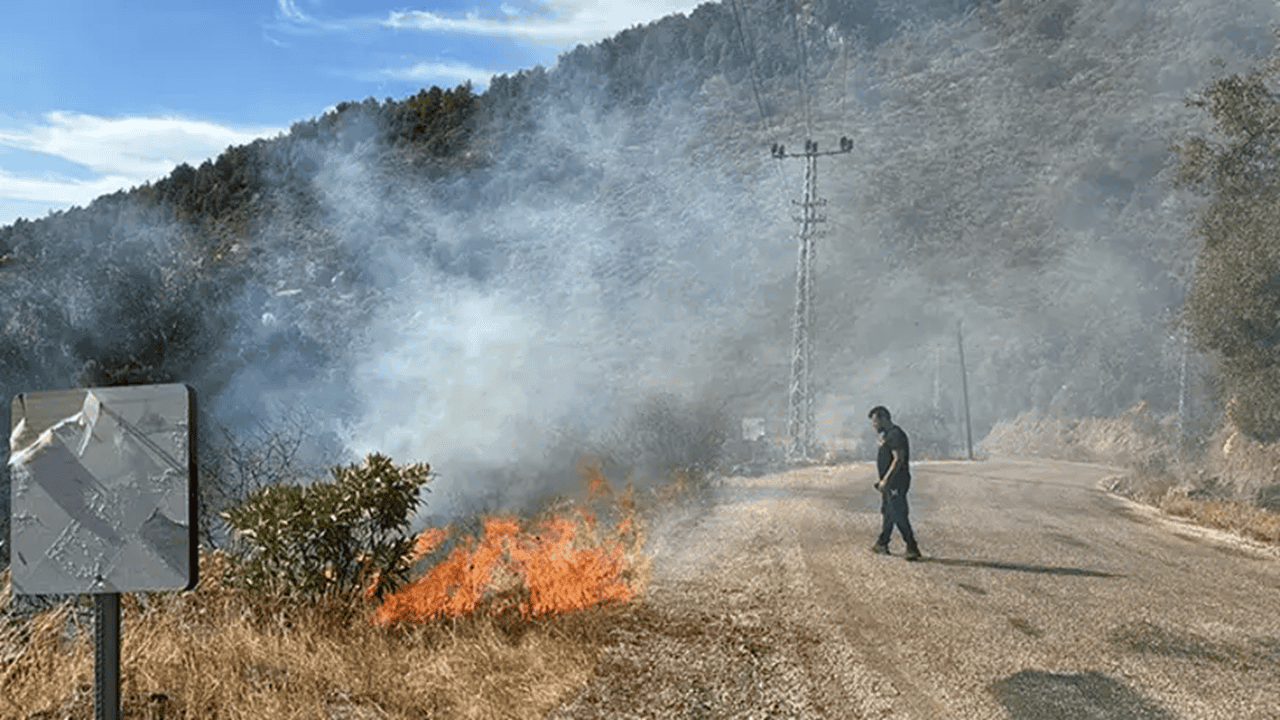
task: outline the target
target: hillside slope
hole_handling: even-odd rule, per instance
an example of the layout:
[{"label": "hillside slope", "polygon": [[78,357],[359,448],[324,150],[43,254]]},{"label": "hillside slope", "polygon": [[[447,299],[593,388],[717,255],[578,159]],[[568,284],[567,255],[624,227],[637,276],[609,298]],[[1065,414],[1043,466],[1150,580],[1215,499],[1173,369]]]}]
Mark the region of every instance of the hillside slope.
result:
[{"label": "hillside slope", "polygon": [[[401,101],[355,103],[194,168],[180,166],[166,180],[43,219],[0,229],[0,290],[8,300],[0,343],[0,395],[71,385],[185,380],[199,392],[210,460],[229,439],[278,428],[290,407],[309,412],[299,457],[317,465],[377,448],[400,461],[427,460],[446,473],[433,511],[448,515],[482,503],[516,506],[573,481],[574,455],[584,449],[618,457],[618,473],[655,474],[691,460],[698,442],[663,443],[627,425],[658,397],[680,418],[719,416],[732,433],[739,417],[766,416],[770,435],[784,434],[795,258],[790,203],[801,194],[801,167],[770,159],[770,144],[854,139],[855,153],[819,164],[829,230],[819,246],[815,366],[820,436],[865,443],[865,407],[887,403],[908,427],[929,427],[939,443],[961,438],[954,329],[963,319],[975,432],[1030,408],[1078,416],[1115,414],[1142,398],[1163,412],[1178,402],[1183,347],[1173,332],[1196,254],[1187,216],[1199,201],[1169,183],[1173,137],[1207,127],[1182,99],[1215,76],[1248,68],[1273,48],[1274,3],[912,3],[810,2],[799,12],[762,0],[707,5],[569,52],[553,67],[496,78],[484,94],[433,88]],[[1192,371],[1189,417],[1208,423],[1214,399]]]}]

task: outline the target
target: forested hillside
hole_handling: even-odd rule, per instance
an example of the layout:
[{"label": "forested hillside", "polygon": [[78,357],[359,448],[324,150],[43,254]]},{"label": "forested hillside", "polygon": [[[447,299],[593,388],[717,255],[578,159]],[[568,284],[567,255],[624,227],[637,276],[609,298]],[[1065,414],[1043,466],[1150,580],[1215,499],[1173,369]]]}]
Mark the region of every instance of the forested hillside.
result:
[{"label": "forested hillside", "polygon": [[1111,415],[1141,399],[1161,413],[1186,405],[1193,432],[1210,429],[1224,400],[1206,383],[1223,342],[1183,343],[1183,307],[1198,271],[1196,211],[1208,202],[1204,189],[1176,183],[1180,141],[1215,133],[1215,116],[1185,101],[1225,78],[1248,73],[1273,51],[1280,10],[1269,2],[873,2],[738,0],[701,6],[565,54],[554,66],[494,78],[486,90],[430,88],[406,98],[340,103],[334,111],[149,184],[32,222],[0,228],[1,395],[71,386],[183,381],[198,389],[210,479],[232,477],[237,439],[269,437],[287,420],[303,435],[297,468],[380,450],[400,461],[428,460],[443,473],[434,511],[448,514],[472,503],[517,504],[576,482],[575,452],[605,454],[637,478],[716,459],[714,439],[734,435],[741,417],[766,417],[771,435],[784,433],[796,250],[792,203],[802,192],[802,166],[769,156],[770,145],[854,139],[853,153],[819,162],[827,234],[819,241],[815,365],[820,436],[831,443],[864,443],[866,408],[885,403],[931,447],[954,449],[963,437],[955,331],[963,320],[975,435],[1031,407],[1064,416]]}]

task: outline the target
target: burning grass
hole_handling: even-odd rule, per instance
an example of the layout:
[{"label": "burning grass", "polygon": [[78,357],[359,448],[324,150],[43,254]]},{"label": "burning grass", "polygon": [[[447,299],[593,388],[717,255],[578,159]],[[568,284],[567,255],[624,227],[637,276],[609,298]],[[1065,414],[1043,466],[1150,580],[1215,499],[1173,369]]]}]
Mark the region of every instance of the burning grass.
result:
[{"label": "burning grass", "polygon": [[[628,492],[622,520],[610,539],[600,539],[594,513],[585,508],[576,508],[572,517],[556,515],[544,519],[533,529],[522,529],[518,518],[484,517],[484,536],[478,543],[459,544],[442,563],[388,597],[372,616],[374,624],[387,625],[399,622],[426,623],[442,618],[470,615],[489,598],[499,598],[487,608],[495,614],[517,611],[523,617],[542,616],[580,610],[603,602],[631,600],[635,593],[632,582],[643,567],[638,565],[640,545]],[[430,530],[419,537],[417,561],[436,547],[449,533]],[[620,539],[630,536],[630,553]]]},{"label": "burning grass", "polygon": [[[592,676],[608,628],[629,601],[644,596],[649,561],[642,551],[644,529],[629,491],[616,498],[595,470],[593,499],[610,499],[620,521],[605,528],[589,507],[556,508],[526,522],[514,517],[485,517],[483,538],[461,538],[445,559],[380,603],[365,592],[349,598],[330,594],[305,602],[253,596],[230,582],[232,559],[221,550],[200,549],[200,583],[192,593],[123,593],[121,670],[124,717],[205,718],[539,718]],[[0,629],[0,720],[90,719],[94,713],[92,627],[81,622],[69,640],[65,631],[75,607],[65,604]],[[448,528],[431,528],[417,536],[415,560],[433,553],[452,535]],[[8,569],[2,573],[7,608]]]}]

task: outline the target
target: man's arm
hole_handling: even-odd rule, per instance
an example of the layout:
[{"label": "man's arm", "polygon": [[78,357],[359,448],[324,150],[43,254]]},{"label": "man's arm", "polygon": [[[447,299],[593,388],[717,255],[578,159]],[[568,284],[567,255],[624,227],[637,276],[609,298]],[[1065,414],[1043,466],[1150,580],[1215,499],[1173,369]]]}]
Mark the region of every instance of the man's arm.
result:
[{"label": "man's arm", "polygon": [[882,491],[887,487],[889,478],[893,477],[900,460],[900,452],[896,449],[892,449],[892,461],[884,476],[879,481],[876,485],[876,489]]}]

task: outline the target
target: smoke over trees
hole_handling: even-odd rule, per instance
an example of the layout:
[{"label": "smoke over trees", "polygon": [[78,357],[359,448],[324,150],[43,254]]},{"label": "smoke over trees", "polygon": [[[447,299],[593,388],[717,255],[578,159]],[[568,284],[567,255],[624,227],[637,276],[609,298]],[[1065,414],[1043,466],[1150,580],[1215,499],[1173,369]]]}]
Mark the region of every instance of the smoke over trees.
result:
[{"label": "smoke over trees", "polygon": [[[958,370],[953,361],[955,322],[963,318],[975,433],[1031,407],[1064,416],[1110,415],[1146,398],[1158,413],[1179,406],[1181,344],[1167,339],[1191,282],[1187,191],[1171,191],[1169,135],[1209,126],[1181,97],[1204,84],[1212,53],[1240,71],[1272,47],[1264,28],[1280,18],[1271,0],[1150,3],[879,2],[740,0],[709,4],[568,52],[555,64],[493,78],[487,90],[429,88],[399,100],[353,102],[168,177],[47,218],[0,228],[0,396],[67,385],[182,380],[195,384],[210,428],[225,427],[246,443],[277,406],[314,409],[313,447],[431,461],[445,489],[471,495],[576,472],[545,457],[612,427],[618,453],[657,468],[716,457],[716,442],[742,418],[784,414],[794,295],[796,169],[769,160],[769,144],[854,137],[855,152],[819,170],[829,221],[819,252],[815,369],[820,433],[857,436],[871,404],[888,404],[909,428],[936,424],[939,446],[960,446]],[[1208,233],[1188,316],[1205,348],[1223,351],[1245,415],[1274,405],[1252,389],[1274,383],[1276,276],[1266,195],[1274,189],[1270,96],[1244,75],[1225,89],[1249,102],[1219,104],[1239,133],[1185,148],[1223,204],[1199,224]],[[209,449],[233,479],[262,451]],[[1243,180],[1214,179],[1215,158],[1238,164]],[[359,449],[333,434],[343,423],[360,425]]]},{"label": "smoke over trees", "polygon": [[1247,74],[1233,74],[1213,82],[1199,97],[1188,99],[1188,104],[1202,109],[1214,120],[1214,136],[1189,136],[1181,146],[1182,155],[1177,180],[1206,194],[1210,200],[1197,217],[1195,232],[1203,241],[1185,310],[1185,320],[1192,337],[1201,349],[1219,353],[1223,361],[1215,380],[1231,421],[1252,437],[1266,443],[1280,438],[1280,203],[1280,96],[1272,89],[1280,64],[1280,56],[1273,56]]}]

